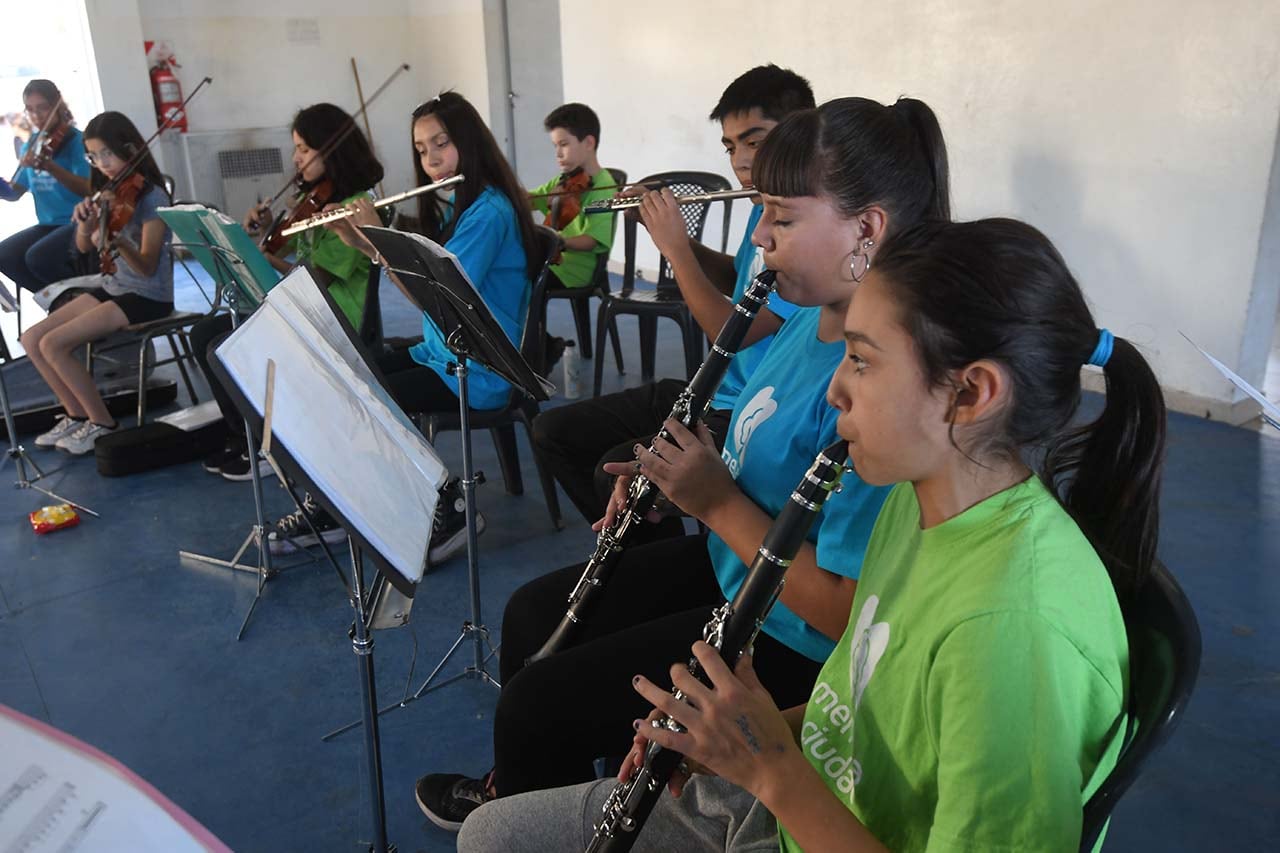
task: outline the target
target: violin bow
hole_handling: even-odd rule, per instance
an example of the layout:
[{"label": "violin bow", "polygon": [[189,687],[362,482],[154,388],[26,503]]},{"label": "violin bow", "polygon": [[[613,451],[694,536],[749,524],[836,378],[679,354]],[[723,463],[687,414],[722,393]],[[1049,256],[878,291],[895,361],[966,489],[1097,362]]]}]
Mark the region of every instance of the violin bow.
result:
[{"label": "violin bow", "polygon": [[315,149],[299,170],[274,194],[263,204],[270,209],[296,182],[299,175],[317,156],[322,158],[333,151],[351,132],[357,128],[356,119],[364,116],[368,109],[399,75],[410,68],[409,63],[401,63],[372,94],[367,101],[362,101],[362,106],[340,130],[336,132],[319,149]]},{"label": "violin bow", "polygon": [[112,191],[123,181],[130,177],[145,156],[153,142],[166,130],[172,127],[180,117],[185,114],[186,107],[195,96],[208,84],[212,82],[212,78],[206,76],[179,106],[176,110],[172,111],[160,124],[154,133],[146,139],[140,148],[134,152],[118,175],[90,197],[91,202],[98,203],[103,192]]},{"label": "violin bow", "polygon": [[[352,56],[350,60],[362,117],[371,150],[377,154],[367,109],[367,105],[364,96],[356,58]],[[378,183],[378,196],[385,196],[385,191],[381,179]]]}]

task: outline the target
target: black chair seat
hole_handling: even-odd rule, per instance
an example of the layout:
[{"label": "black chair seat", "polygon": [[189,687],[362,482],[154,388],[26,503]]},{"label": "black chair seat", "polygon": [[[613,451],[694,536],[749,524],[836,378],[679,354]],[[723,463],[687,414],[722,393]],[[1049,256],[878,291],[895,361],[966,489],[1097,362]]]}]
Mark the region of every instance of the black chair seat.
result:
[{"label": "black chair seat", "polygon": [[620,293],[613,297],[614,301],[623,305],[629,304],[666,305],[681,307],[685,306],[684,300],[679,292],[650,290],[636,290],[629,293]]}]

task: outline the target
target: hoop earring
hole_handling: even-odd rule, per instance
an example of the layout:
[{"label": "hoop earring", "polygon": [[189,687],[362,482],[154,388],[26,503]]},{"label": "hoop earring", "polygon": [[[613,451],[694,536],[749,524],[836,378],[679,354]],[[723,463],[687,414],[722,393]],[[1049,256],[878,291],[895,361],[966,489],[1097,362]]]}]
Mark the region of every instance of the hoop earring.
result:
[{"label": "hoop earring", "polygon": [[850,272],[854,282],[861,282],[871,267],[871,259],[868,251],[875,246],[875,241],[871,239],[866,239],[859,248],[855,249],[850,262]]}]

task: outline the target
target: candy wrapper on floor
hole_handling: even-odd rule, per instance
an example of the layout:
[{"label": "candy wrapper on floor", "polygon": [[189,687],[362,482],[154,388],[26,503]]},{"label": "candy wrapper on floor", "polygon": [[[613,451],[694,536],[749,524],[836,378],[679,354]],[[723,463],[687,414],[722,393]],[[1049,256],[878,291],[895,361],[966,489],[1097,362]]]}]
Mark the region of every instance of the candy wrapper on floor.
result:
[{"label": "candy wrapper on floor", "polygon": [[29,520],[36,534],[44,534],[80,524],[80,517],[70,504],[61,504],[53,506],[46,506],[29,514]]}]

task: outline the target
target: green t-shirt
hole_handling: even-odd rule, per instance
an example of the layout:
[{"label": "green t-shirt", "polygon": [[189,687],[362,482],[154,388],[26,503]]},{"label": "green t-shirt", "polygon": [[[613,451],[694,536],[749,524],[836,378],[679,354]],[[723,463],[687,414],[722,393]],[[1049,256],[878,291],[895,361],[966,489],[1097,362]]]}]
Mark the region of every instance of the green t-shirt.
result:
[{"label": "green t-shirt", "polygon": [[[332,276],[328,291],[356,332],[360,331],[368,283],[370,260],[360,251],[347,245],[334,233],[327,228],[316,227],[292,236],[288,251],[294,252],[298,263],[306,262],[324,270]],[[371,198],[371,194],[365,190],[342,200],[341,204],[345,205],[358,198]]]},{"label": "green t-shirt", "polygon": [[[587,216],[581,212],[558,233],[566,239],[587,234],[595,239],[595,247],[589,251],[564,250],[560,263],[552,265],[550,269],[564,287],[582,287],[590,284],[599,255],[609,253],[612,244],[616,215],[600,213]],[[591,202],[613,197],[617,191],[613,177],[608,170],[602,169],[592,177],[591,188],[582,194],[581,201],[583,208]],[[530,199],[534,210],[546,214],[555,196]],[[558,176],[529,192],[535,195],[556,191],[560,180]]]},{"label": "green t-shirt", "polygon": [[[1077,851],[1082,827],[1082,805],[1115,765],[1124,735],[1129,651],[1120,610],[1105,568],[1080,530],[1037,477],[1033,476],[931,529],[920,530],[917,498],[911,484],[898,484],[885,502],[868,546],[847,630],[823,668],[806,708],[800,748],[833,792],[885,846],[895,851]],[[801,849],[782,827],[782,850]]]}]

